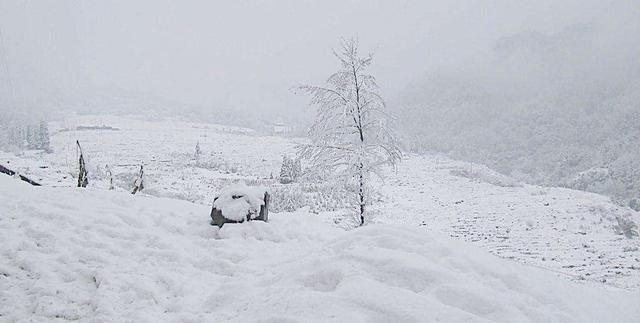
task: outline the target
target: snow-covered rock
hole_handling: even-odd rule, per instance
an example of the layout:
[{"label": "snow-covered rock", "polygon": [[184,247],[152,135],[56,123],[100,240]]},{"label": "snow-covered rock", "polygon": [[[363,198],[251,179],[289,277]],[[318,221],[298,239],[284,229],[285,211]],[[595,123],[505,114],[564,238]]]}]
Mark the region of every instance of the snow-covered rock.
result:
[{"label": "snow-covered rock", "polygon": [[206,225],[207,207],[178,200],[132,195],[125,192],[89,189],[34,187],[8,177],[0,177],[0,321],[51,321],[60,320],[139,322],[259,321],[272,322],[420,322],[433,321],[456,322],[635,322],[640,315],[640,294],[593,283],[576,284],[547,271],[500,259],[477,248],[419,227],[375,224],[351,231],[336,228],[319,216],[301,213],[272,215],[271,224],[259,221],[226,225],[220,229]]},{"label": "snow-covered rock", "polygon": [[242,183],[238,183],[225,188],[215,200],[213,204],[213,207],[221,212],[223,216],[227,219],[240,222],[247,219],[256,219],[260,214],[261,207],[265,204],[265,196],[267,192],[265,188],[259,187],[250,187]]}]

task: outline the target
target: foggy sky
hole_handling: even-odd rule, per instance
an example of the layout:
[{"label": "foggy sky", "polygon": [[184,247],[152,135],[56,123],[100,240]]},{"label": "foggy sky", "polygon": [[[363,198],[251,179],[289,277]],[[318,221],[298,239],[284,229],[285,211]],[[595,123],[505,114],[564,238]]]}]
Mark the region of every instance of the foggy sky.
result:
[{"label": "foggy sky", "polygon": [[295,1],[291,0],[235,1],[178,1],[156,0],[120,1],[40,1],[0,0],[0,94],[7,100],[63,102],[69,98],[93,95],[92,90],[101,89],[134,91],[178,101],[222,108],[283,112],[304,110],[307,100],[292,93],[289,88],[298,84],[322,82],[337,66],[330,49],[338,45],[340,37],[359,37],[362,49],[375,53],[374,69],[385,96],[392,98],[416,78],[431,70],[475,60],[486,55],[500,37],[528,30],[552,33],[572,24],[590,21],[608,10],[612,1],[592,0],[546,0],[524,1],[499,0],[367,1]]}]

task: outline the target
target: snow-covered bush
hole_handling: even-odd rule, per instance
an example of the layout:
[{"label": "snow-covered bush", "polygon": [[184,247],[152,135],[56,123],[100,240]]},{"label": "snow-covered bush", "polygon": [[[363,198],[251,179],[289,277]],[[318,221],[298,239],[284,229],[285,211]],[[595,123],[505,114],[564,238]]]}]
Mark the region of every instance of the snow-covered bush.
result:
[{"label": "snow-covered bush", "polygon": [[579,172],[570,183],[570,187],[581,190],[585,190],[598,191],[598,188],[606,185],[606,183],[611,181],[611,174],[608,168],[597,167],[596,168],[592,168],[582,172]]},{"label": "snow-covered bush", "polygon": [[307,206],[307,200],[304,193],[301,189],[300,185],[294,185],[274,185],[271,191],[272,200],[272,204],[271,206],[274,212],[292,212],[303,207]]},{"label": "snow-covered bush", "polygon": [[223,157],[217,154],[207,154],[201,153],[198,158],[193,158],[194,155],[189,154],[185,155],[176,155],[180,157],[179,158],[188,160],[189,165],[210,170],[215,170],[224,173],[228,174],[233,173],[240,173],[238,172],[246,173],[246,165],[239,164],[239,163],[224,159]]},{"label": "snow-covered bush", "polygon": [[274,184],[270,186],[271,201],[270,209],[276,212],[290,212],[301,208],[308,207],[310,212],[317,213],[327,211],[333,211],[352,208],[353,204],[349,199],[350,195],[348,191],[342,183],[333,183],[329,182],[319,183],[314,183],[304,182],[302,183],[295,183],[284,185]]},{"label": "snow-covered bush", "polygon": [[[102,177],[96,179],[102,180],[106,182],[108,187],[111,186],[111,179],[113,179],[112,183],[113,187],[115,187],[129,191],[132,189],[132,185],[138,181],[139,181],[140,173],[139,168],[133,167],[126,167],[110,168],[109,170],[113,174],[104,173]],[[147,186],[147,178],[145,177],[144,185]],[[151,190],[152,193],[156,191]]]},{"label": "snow-covered bush", "polygon": [[630,216],[623,216],[618,214],[615,218],[617,223],[614,226],[614,231],[618,234],[623,235],[628,238],[634,238],[639,236],[640,234],[637,224],[632,220]]},{"label": "snow-covered bush", "polygon": [[636,211],[640,211],[640,200],[636,198],[634,198],[629,201],[628,206],[632,209]]}]

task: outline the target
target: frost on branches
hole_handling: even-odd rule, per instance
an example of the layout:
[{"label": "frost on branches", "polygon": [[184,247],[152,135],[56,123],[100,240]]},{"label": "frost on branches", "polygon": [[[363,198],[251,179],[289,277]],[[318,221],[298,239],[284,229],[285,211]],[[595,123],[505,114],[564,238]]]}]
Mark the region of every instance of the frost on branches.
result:
[{"label": "frost on branches", "polygon": [[279,179],[280,184],[288,184],[296,182],[301,173],[301,163],[299,159],[292,159],[285,155],[283,156],[283,160],[280,172]]},{"label": "frost on branches", "polygon": [[309,171],[320,177],[331,176],[345,180],[355,188],[354,193],[357,201],[360,226],[364,224],[367,201],[367,183],[372,174],[380,175],[379,170],[382,165],[394,165],[401,159],[401,152],[394,137],[388,127],[388,116],[385,110],[385,103],[378,91],[378,87],[374,76],[366,72],[372,61],[371,55],[360,57],[358,53],[358,42],[353,39],[342,41],[341,51],[333,53],[340,62],[340,69],[329,77],[325,86],[303,86],[299,88],[311,96],[311,104],[317,107],[316,119],[309,132],[310,143],[298,146],[299,154],[310,163]]}]

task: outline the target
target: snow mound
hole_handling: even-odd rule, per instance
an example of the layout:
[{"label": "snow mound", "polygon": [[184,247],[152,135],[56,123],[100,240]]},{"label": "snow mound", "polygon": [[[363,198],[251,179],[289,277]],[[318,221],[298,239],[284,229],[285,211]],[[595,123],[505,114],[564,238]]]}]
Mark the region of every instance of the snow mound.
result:
[{"label": "snow mound", "polygon": [[246,219],[248,214],[252,220],[259,216],[261,206],[264,205],[265,189],[260,187],[250,187],[244,184],[234,184],[223,190],[222,192],[214,202],[213,206],[217,209],[220,210],[225,218],[236,221],[241,221]]},{"label": "snow mound", "polygon": [[575,284],[548,272],[499,259],[471,246],[421,229],[387,225],[373,225],[350,231],[335,228],[318,216],[301,213],[273,215],[271,223],[253,221],[240,224],[227,224],[221,229],[208,225],[208,207],[182,201],[87,189],[32,187],[8,177],[0,177],[0,321],[42,321],[65,320],[141,322],[257,321],[274,322],[417,322],[434,321],[457,322],[634,322],[640,314],[638,293],[590,284]]}]

